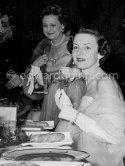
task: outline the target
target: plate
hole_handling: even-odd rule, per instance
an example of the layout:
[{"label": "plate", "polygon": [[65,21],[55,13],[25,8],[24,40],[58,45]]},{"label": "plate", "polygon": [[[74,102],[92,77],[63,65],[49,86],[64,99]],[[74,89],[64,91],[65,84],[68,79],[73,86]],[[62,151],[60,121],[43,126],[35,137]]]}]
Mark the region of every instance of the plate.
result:
[{"label": "plate", "polygon": [[[25,120],[25,124],[20,128],[23,130],[28,130],[29,129],[30,131],[30,128],[41,128],[41,130],[48,129],[53,129],[54,127],[54,121],[39,121]],[[47,123],[48,126],[46,126]]]},{"label": "plate", "polygon": [[8,160],[0,160],[0,166],[14,166],[16,165],[21,166],[25,164],[25,166],[33,166],[35,163],[35,166],[37,165],[38,166],[90,166],[92,165],[88,163],[78,162],[69,162],[63,161],[65,162],[55,161],[14,161],[10,160],[12,161]]},{"label": "plate", "polygon": [[21,130],[26,131],[42,131],[43,128],[37,127],[22,127]]},{"label": "plate", "polygon": [[6,152],[2,154],[2,159],[8,160],[23,161],[65,161],[69,162],[76,161],[85,161],[89,156],[89,154],[85,152],[81,151],[76,151],[69,149],[65,149],[51,148],[47,149],[41,148],[35,148],[31,149],[23,149],[21,150],[17,149],[9,151]]}]

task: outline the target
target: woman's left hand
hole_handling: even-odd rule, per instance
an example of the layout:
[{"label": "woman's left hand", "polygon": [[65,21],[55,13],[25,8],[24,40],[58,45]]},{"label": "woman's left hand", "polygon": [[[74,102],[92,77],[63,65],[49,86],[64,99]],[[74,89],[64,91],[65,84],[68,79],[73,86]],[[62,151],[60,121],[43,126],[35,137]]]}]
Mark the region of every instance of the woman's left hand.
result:
[{"label": "woman's left hand", "polygon": [[71,106],[66,106],[62,108],[60,114],[59,112],[59,117],[60,119],[64,119],[71,122],[74,122],[78,112]]},{"label": "woman's left hand", "polygon": [[60,110],[61,109],[64,107],[68,106],[72,106],[72,104],[69,98],[66,94],[64,90],[62,89],[58,89],[56,92],[55,96],[55,100],[56,104]]}]

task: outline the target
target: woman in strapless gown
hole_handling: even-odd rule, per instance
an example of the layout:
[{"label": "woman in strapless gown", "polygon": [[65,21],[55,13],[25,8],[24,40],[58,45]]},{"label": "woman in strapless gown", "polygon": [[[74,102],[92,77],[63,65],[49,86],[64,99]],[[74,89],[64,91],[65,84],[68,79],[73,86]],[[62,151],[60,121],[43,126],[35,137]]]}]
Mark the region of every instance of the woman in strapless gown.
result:
[{"label": "woman in strapless gown", "polygon": [[[87,159],[92,165],[103,166],[124,166],[123,159],[125,155],[125,102],[121,91],[113,75],[109,75],[101,69],[100,65],[108,53],[109,49],[108,45],[104,37],[98,32],[94,30],[88,29],[83,28],[75,35],[73,45],[73,60],[77,67],[82,73],[86,81],[86,90],[84,95],[82,98],[81,103],[78,109],[74,108],[69,98],[62,89],[58,89],[55,96],[55,100],[57,105],[61,111],[59,117],[61,120],[56,129],[56,131],[70,131],[75,144],[76,151],[77,150],[85,151],[91,155]],[[69,126],[64,124],[63,122],[71,124]]]}]

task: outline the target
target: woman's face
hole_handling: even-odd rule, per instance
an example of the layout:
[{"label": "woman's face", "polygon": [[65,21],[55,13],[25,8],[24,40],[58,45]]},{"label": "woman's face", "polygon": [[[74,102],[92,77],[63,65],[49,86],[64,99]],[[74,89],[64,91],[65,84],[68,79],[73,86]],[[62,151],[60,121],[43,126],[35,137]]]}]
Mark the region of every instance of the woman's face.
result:
[{"label": "woman's face", "polygon": [[98,47],[97,40],[95,36],[90,34],[83,34],[79,33],[81,34],[77,34],[74,39],[73,46],[73,58],[74,62],[77,66],[78,68],[83,69],[87,69],[91,67],[96,63],[99,58],[100,60],[100,54],[98,52]]},{"label": "woman's face", "polygon": [[46,15],[48,16],[44,16],[42,21],[43,25],[43,32],[47,38],[49,38],[51,40],[58,40],[58,39],[62,34],[62,30],[64,27],[65,26],[61,24],[58,18],[58,16],[54,15]]}]

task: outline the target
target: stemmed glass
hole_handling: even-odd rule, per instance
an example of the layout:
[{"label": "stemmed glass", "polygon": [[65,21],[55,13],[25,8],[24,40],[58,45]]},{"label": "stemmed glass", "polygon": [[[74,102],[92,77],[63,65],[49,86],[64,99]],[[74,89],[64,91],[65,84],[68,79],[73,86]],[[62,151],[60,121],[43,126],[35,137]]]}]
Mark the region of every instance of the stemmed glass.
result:
[{"label": "stemmed glass", "polygon": [[[44,85],[43,86],[38,84],[37,80],[36,82],[36,88],[34,93],[40,94],[44,93],[42,94],[48,94],[48,75],[46,71],[47,64],[44,64],[44,65],[40,67],[43,74],[43,79]],[[44,47],[43,54],[43,55],[46,54],[46,56],[49,50],[49,49],[47,46],[45,49]]]}]

